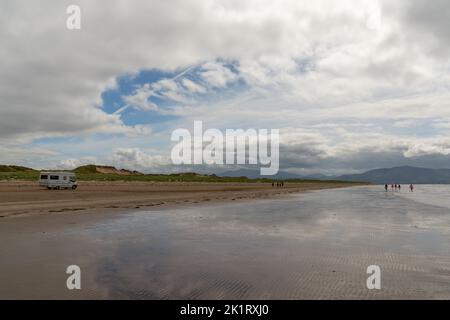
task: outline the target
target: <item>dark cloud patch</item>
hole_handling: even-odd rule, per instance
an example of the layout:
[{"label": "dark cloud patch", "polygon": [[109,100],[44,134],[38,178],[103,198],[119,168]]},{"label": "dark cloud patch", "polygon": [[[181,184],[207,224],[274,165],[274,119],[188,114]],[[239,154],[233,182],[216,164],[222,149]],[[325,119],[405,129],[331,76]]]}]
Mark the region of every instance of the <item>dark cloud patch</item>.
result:
[{"label": "dark cloud patch", "polygon": [[411,37],[415,37],[418,45],[424,39],[434,39],[437,46],[441,49],[446,50],[450,50],[450,2],[447,0],[435,0],[431,1],[421,0],[409,0],[405,2],[403,17],[405,24],[405,31],[411,33]]}]

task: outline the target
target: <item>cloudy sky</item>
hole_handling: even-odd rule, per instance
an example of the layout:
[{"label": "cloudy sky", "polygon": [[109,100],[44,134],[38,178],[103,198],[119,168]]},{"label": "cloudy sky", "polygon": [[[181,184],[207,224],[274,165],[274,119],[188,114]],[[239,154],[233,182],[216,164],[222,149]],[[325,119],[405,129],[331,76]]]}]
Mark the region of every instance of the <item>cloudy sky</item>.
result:
[{"label": "cloudy sky", "polygon": [[[321,172],[328,174],[356,172],[374,168],[407,165],[450,168],[450,2],[446,0],[404,0],[388,1],[366,0],[273,1],[253,0],[196,1],[192,0],[137,1],[32,1],[2,0],[0,6],[0,163],[25,165],[40,168],[69,168],[88,163],[107,164],[150,172],[178,170],[170,164],[171,132],[176,128],[192,128],[194,120],[203,120],[206,128],[279,128],[281,133],[281,169],[305,174]],[[66,29],[66,7],[77,3],[81,8],[81,30]]]}]

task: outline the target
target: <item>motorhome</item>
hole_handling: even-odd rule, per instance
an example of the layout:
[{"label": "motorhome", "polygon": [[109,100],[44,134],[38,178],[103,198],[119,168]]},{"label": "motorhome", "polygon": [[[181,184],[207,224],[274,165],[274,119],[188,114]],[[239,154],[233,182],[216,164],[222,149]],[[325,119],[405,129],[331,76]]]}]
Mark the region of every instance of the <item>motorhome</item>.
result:
[{"label": "motorhome", "polygon": [[51,189],[71,189],[75,190],[77,187],[77,181],[75,173],[71,172],[40,172],[39,183],[40,187],[45,187],[50,190]]}]

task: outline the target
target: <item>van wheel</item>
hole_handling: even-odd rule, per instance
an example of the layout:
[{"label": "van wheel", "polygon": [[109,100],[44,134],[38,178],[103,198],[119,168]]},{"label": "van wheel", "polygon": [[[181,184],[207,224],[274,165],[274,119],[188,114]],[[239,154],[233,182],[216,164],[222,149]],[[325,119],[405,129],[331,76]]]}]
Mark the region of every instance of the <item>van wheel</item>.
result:
[{"label": "van wheel", "polygon": [[51,187],[47,187],[48,190],[51,190]]},{"label": "van wheel", "polygon": [[73,188],[71,189],[76,190],[77,188],[77,186],[75,185],[71,187]]}]

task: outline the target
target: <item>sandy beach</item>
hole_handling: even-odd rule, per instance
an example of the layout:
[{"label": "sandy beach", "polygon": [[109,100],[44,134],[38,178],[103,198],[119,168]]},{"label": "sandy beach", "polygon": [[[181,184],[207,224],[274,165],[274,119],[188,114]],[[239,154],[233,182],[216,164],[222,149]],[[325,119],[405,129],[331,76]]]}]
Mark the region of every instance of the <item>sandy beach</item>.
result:
[{"label": "sandy beach", "polygon": [[106,210],[110,212],[114,210],[139,209],[146,209],[154,207],[195,204],[210,202],[231,201],[238,201],[254,199],[262,199],[284,194],[296,193],[311,190],[347,187],[352,184],[346,183],[320,182],[286,183],[283,188],[272,187],[269,183],[210,183],[168,182],[164,183],[156,182],[122,182],[118,181],[104,182],[99,181],[89,182],[81,181],[77,190],[47,190],[38,186],[37,182],[25,181],[0,181],[0,218],[35,214],[80,211],[98,212],[100,210]]},{"label": "sandy beach", "polygon": [[[444,195],[450,190],[431,186],[416,193],[386,192],[379,186],[363,186],[291,194],[280,197],[246,201],[201,203],[185,206],[161,206],[146,210],[98,210],[96,215],[79,212],[50,213],[0,219],[0,298],[85,299],[438,299],[450,299],[450,229],[449,202],[429,205],[430,197],[420,193],[436,194],[437,189]],[[69,291],[66,286],[66,267],[77,264],[82,270],[82,290]],[[366,287],[367,269],[371,264],[381,267],[381,290],[370,290]]]}]

